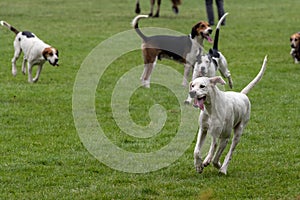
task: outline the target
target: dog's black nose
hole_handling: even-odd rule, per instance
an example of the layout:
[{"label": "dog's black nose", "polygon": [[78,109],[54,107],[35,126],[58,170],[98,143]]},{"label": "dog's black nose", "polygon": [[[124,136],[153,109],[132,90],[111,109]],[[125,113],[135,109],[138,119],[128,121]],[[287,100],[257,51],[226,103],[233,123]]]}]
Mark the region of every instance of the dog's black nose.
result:
[{"label": "dog's black nose", "polygon": [[196,94],[196,91],[190,91],[189,93],[191,98],[194,98]]},{"label": "dog's black nose", "polygon": [[291,44],[291,48],[295,48],[293,44]]},{"label": "dog's black nose", "polygon": [[208,31],[210,35],[212,33],[212,29],[210,29]]}]

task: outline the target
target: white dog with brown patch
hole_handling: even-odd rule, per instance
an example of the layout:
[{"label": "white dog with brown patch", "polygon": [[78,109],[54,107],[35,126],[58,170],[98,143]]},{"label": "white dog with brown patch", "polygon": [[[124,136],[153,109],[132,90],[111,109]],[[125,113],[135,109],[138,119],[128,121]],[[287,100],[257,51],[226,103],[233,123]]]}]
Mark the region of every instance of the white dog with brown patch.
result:
[{"label": "white dog with brown patch", "polygon": [[[26,62],[28,62],[28,81],[32,83],[33,82],[37,82],[39,78],[42,68],[43,64],[47,61],[54,66],[58,66],[58,50],[45,43],[41,40],[34,34],[28,31],[23,31],[21,32],[6,22],[4,21],[0,21],[1,25],[6,27],[10,30],[16,34],[14,42],[14,56],[12,59],[12,72],[13,76],[16,76],[17,72],[16,62],[20,55],[23,50],[24,56],[22,66],[22,71],[25,76],[26,72]],[[37,70],[36,75],[33,79],[32,77],[32,68],[35,65],[39,65]]]},{"label": "white dog with brown patch", "polygon": [[[254,79],[240,92],[231,92],[233,91],[224,92],[218,89],[216,83],[225,84],[225,81],[220,77],[211,77],[213,78],[203,77],[197,78],[190,83],[190,96],[195,99],[195,103],[201,110],[199,120],[199,124],[200,126],[194,151],[194,164],[197,172],[202,173],[203,169],[212,162],[215,167],[218,168],[220,173],[227,174],[227,168],[233,152],[240,139],[242,133],[250,118],[251,105],[249,100],[247,94],[261,79],[266,68],[267,56],[266,56],[260,71]],[[204,161],[202,163],[201,152],[207,133],[212,136],[212,140],[209,152]],[[220,158],[230,138],[233,129],[234,133],[231,146],[222,166],[220,162]],[[217,142],[218,137],[220,141],[218,150],[216,151],[218,145]]]}]

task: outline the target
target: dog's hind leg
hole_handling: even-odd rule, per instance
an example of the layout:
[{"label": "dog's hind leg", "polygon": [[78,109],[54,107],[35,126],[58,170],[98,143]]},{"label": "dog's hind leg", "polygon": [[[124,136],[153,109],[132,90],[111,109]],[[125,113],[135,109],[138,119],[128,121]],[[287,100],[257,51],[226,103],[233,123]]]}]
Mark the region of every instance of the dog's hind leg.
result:
[{"label": "dog's hind leg", "polygon": [[213,163],[214,167],[216,167],[218,169],[222,168],[221,167],[220,158],[227,145],[229,141],[229,138],[220,138],[220,142],[219,147],[213,159]]},{"label": "dog's hind leg", "polygon": [[150,18],[151,17],[153,16],[154,3],[155,5],[155,0],[150,0],[150,13],[148,14]]},{"label": "dog's hind leg", "polygon": [[142,75],[141,78],[142,83],[144,87],[149,88],[150,88],[150,82],[151,74],[153,70],[153,69],[155,66],[156,62],[152,63],[149,63],[144,65],[144,70]]},{"label": "dog's hind leg", "polygon": [[230,161],[232,157],[233,152],[236,147],[236,146],[238,143],[242,134],[244,128],[245,127],[240,125],[234,129],[234,135],[232,141],[232,143],[230,147],[229,151],[226,156],[224,160],[223,164],[219,171],[221,173],[226,175],[227,173],[227,169]]},{"label": "dog's hind leg", "polygon": [[157,9],[156,14],[152,17],[159,17],[160,10],[161,0],[158,0],[157,3]]}]

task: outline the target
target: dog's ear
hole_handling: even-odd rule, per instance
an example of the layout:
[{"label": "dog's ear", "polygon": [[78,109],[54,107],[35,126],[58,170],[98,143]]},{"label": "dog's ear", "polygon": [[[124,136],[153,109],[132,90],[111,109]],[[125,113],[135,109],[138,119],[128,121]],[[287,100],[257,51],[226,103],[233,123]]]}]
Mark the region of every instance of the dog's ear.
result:
[{"label": "dog's ear", "polygon": [[192,80],[189,84],[189,91],[193,90],[192,89],[192,86],[193,82]]},{"label": "dog's ear", "polygon": [[200,23],[198,23],[194,26],[193,27],[191,31],[191,38],[193,39],[197,36],[198,36],[197,28],[198,29],[200,25]]},{"label": "dog's ear", "polygon": [[210,83],[214,84],[215,86],[218,82],[219,83],[223,85],[227,84],[226,83],[222,78],[223,77],[217,76],[215,77],[209,78]]},{"label": "dog's ear", "polygon": [[46,61],[47,59],[47,58],[52,52],[51,48],[49,47],[48,47],[44,49],[42,53],[43,56]]}]

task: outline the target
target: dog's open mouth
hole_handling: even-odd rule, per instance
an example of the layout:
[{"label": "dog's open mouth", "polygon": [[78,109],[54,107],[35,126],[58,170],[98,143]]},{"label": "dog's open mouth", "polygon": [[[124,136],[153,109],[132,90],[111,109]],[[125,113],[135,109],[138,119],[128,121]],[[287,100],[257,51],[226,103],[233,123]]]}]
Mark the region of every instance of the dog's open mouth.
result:
[{"label": "dog's open mouth", "polygon": [[209,43],[213,43],[213,41],[211,37],[210,38],[209,34],[202,33],[203,38],[205,38]]},{"label": "dog's open mouth", "polygon": [[204,108],[204,103],[206,99],[206,96],[204,96],[200,97],[194,98],[194,105],[195,107],[199,107],[203,112]]}]

